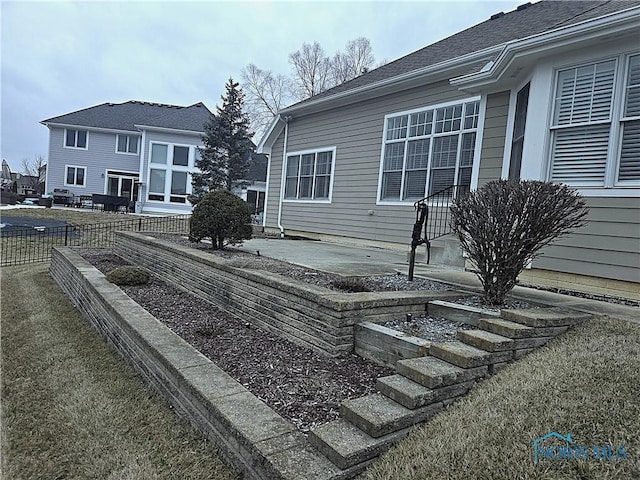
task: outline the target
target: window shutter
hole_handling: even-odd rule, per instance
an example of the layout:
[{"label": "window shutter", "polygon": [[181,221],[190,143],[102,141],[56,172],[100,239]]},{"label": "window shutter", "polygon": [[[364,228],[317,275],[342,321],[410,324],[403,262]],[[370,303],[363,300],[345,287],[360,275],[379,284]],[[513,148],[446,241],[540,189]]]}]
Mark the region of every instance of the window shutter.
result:
[{"label": "window shutter", "polygon": [[640,180],[640,121],[629,121],[624,124],[624,129],[620,160],[618,181],[632,180]]},{"label": "window shutter", "polygon": [[609,61],[596,64],[563,71],[558,74],[558,80],[554,121],[554,125],[559,126],[609,120],[613,95],[613,91],[615,68],[615,61]]},{"label": "window shutter", "polygon": [[637,55],[630,58],[626,98],[625,117],[633,117],[640,116],[640,55]]},{"label": "window shutter", "polygon": [[570,183],[575,182],[597,182],[602,183],[604,180],[607,157],[608,144],[610,131],[609,124],[556,130],[553,149],[553,160],[551,176],[552,180]]}]

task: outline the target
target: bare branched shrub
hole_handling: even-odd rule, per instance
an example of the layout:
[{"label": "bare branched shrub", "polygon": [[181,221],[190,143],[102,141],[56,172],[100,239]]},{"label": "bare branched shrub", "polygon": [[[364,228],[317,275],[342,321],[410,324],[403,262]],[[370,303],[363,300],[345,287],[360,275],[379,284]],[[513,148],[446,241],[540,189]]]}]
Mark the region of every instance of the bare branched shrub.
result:
[{"label": "bare branched shrub", "polygon": [[516,284],[517,277],[540,249],[554,240],[585,224],[584,218],[588,212],[585,202],[576,191],[564,185],[537,181],[496,180],[488,183],[479,189],[455,200],[451,208],[452,214],[451,226],[460,240],[462,248],[469,254],[485,292],[485,302],[489,305],[502,305],[506,295]]}]

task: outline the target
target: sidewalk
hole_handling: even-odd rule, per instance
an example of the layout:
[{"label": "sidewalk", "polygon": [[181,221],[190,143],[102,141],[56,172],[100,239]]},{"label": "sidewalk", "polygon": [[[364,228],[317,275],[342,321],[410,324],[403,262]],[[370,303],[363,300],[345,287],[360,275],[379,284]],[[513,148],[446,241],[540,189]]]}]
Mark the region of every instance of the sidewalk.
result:
[{"label": "sidewalk", "polygon": [[[330,242],[306,240],[271,239],[256,238],[244,242],[240,250],[256,253],[273,258],[283,260],[310,268],[345,275],[376,275],[401,273],[407,275],[408,269],[407,252],[382,248],[349,246]],[[534,303],[540,303],[573,309],[595,314],[625,319],[640,323],[640,308],[571,296],[518,286],[513,289],[511,296]],[[428,265],[417,262],[415,268],[415,276],[448,283],[461,289],[477,292],[481,292],[481,284],[473,273],[437,265]]]}]

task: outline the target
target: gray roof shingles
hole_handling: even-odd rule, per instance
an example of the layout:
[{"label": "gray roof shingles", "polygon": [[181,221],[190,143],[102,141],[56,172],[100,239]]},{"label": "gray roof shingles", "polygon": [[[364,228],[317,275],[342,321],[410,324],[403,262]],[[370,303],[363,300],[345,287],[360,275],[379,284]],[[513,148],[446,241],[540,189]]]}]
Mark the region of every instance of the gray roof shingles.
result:
[{"label": "gray roof shingles", "polygon": [[202,102],[187,106],[179,106],[137,101],[129,101],[122,103],[105,103],[63,115],[50,118],[41,122],[45,124],[49,123],[131,131],[139,131],[134,125],[141,125],[197,132],[203,132],[205,123],[212,114]]},{"label": "gray roof shingles", "polygon": [[353,79],[295,104],[291,107],[308,102],[374,84],[388,79],[465,55],[505,44],[509,42],[607,15],[640,5],[640,0],[600,0],[596,1],[562,0],[547,0],[532,4],[524,4],[516,10],[483,22],[414,52]]}]

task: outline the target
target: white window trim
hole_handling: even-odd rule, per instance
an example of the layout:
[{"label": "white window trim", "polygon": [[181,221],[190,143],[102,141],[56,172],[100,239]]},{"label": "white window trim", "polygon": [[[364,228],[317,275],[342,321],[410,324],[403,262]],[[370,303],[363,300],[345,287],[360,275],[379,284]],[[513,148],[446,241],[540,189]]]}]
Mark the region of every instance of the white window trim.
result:
[{"label": "white window trim", "polygon": [[[388,119],[394,117],[441,108],[478,101],[480,103],[479,108],[477,128],[473,129],[476,133],[476,143],[475,147],[472,167],[471,186],[471,190],[476,189],[479,175],[479,164],[482,142],[482,136],[484,128],[484,119],[486,111],[486,96],[473,96],[465,98],[437,104],[431,104],[408,110],[386,114],[384,117],[384,125],[382,135],[378,182],[376,197],[376,205],[402,206],[413,205],[416,201],[412,199],[402,200],[381,200],[382,188],[382,182],[384,166],[384,159],[387,131]],[[452,132],[443,132],[443,133],[429,135],[429,138],[435,138],[441,136],[446,136]],[[464,129],[460,128],[459,134],[464,133]],[[428,164],[427,169],[429,172],[432,166]],[[464,111],[463,113],[462,121],[464,121]],[[418,139],[423,137],[414,137]]]},{"label": "white window trim", "polygon": [[[65,127],[63,135],[63,145],[62,143],[63,148],[75,150],[88,150],[89,146],[89,136],[90,138],[89,130],[85,128],[73,128],[69,127],[69,128]],[[67,134],[68,130],[81,131],[86,131],[86,147],[68,146],[66,145],[67,141]],[[77,136],[76,138],[76,144],[77,142]]]},{"label": "white window trim", "polygon": [[[87,184],[87,168],[86,166],[66,164],[64,170],[64,186],[79,188],[86,188]],[[71,184],[67,183],[67,178],[68,168],[83,169],[85,174],[83,176],[84,182],[82,185],[76,184]],[[75,176],[77,180],[77,172]]]},{"label": "white window trim", "polygon": [[[323,147],[306,150],[290,152],[286,152],[286,159],[283,170],[283,186],[281,190],[282,201],[285,203],[298,203],[321,204],[328,204],[332,203],[332,197],[336,163],[336,146],[330,147]],[[289,157],[295,156],[299,156],[307,154],[314,154],[332,151],[332,159],[328,197],[316,199],[311,198],[297,199],[285,197],[285,190],[284,186],[286,182],[287,168],[287,164]],[[313,185],[315,185],[315,171],[314,169]]]},{"label": "white window trim", "polygon": [[[140,135],[132,134],[128,134],[118,133],[117,135],[116,133],[115,153],[121,155],[138,156],[141,148],[141,139]],[[127,152],[122,152],[118,150],[119,140],[120,136],[124,136],[128,137],[127,142],[127,148],[129,147],[130,137],[134,137],[134,136],[138,138],[138,152],[134,153],[126,151]]]},{"label": "white window trim", "polygon": [[[105,169],[104,174],[104,182],[103,191],[106,196],[108,189],[108,183],[109,177],[117,177],[121,179],[124,178],[135,178],[133,183],[139,183],[140,179],[139,172],[135,171],[123,170],[109,169]],[[126,174],[128,175],[121,175],[114,173],[117,172]]]},{"label": "white window trim", "polygon": [[[146,174],[147,182],[144,194],[145,201],[160,205],[180,205],[191,206],[188,198],[192,193],[192,185],[190,179],[191,173],[197,170],[195,167],[195,149],[203,146],[171,142],[157,141],[149,141],[147,165]],[[150,173],[152,169],[161,170],[165,170],[164,200],[158,200],[150,199],[148,195],[159,195],[155,192],[150,192]],[[171,180],[173,171],[183,172],[187,173],[186,195],[171,195]],[[168,155],[166,164],[150,163],[154,144],[167,145],[167,152],[172,154]],[[184,166],[174,165],[170,162],[173,158],[173,150],[175,146],[189,148],[188,159],[188,165]],[[174,197],[185,197],[185,202],[171,202],[169,198]]]},{"label": "white window trim", "polygon": [[[638,181],[616,182],[617,171],[619,164],[622,141],[621,129],[623,96],[626,91],[626,81],[629,65],[629,57],[638,54],[637,50],[629,50],[628,48],[623,50],[619,49],[604,52],[594,57],[587,53],[563,63],[554,63],[548,74],[549,81],[547,84],[549,104],[547,120],[545,125],[546,139],[543,158],[547,159],[543,164],[542,179],[551,181],[551,171],[553,148],[553,130],[554,101],[557,84],[558,75],[560,71],[614,59],[616,63],[613,103],[610,125],[615,125],[610,140],[605,175],[604,185],[574,184],[568,184],[584,196],[591,197],[640,197],[640,185]],[[529,93],[531,100],[533,92]],[[529,132],[525,135],[529,137]],[[596,123],[588,123],[592,125]]]}]

